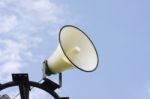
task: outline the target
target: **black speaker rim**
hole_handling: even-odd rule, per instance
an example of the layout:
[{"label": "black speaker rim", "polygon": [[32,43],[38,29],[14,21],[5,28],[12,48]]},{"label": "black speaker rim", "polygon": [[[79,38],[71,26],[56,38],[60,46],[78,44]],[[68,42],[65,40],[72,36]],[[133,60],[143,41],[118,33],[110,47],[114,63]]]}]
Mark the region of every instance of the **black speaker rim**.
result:
[{"label": "black speaker rim", "polygon": [[[62,50],[67,59],[77,68],[82,71],[87,72],[91,72],[95,71],[98,67],[99,62],[99,58],[98,53],[94,44],[87,34],[84,32],[79,28],[75,26],[71,25],[66,25],[62,27],[59,32],[59,42]],[[78,67],[80,66],[78,66],[74,63],[72,62],[70,58],[69,58],[65,52],[65,51],[61,42],[62,42],[61,39],[61,31],[65,28],[67,27],[72,27],[77,29],[82,32],[85,36],[86,38],[87,36],[87,38],[91,43],[92,44],[94,49],[96,53],[97,58],[97,62],[96,66],[93,70],[87,71],[89,70],[85,70],[81,68]]]}]

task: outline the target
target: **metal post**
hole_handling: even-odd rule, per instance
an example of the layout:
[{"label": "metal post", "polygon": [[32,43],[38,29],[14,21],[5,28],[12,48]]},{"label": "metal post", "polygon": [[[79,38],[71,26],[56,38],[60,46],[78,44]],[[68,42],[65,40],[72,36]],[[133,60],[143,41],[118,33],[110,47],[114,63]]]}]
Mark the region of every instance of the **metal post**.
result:
[{"label": "metal post", "polygon": [[62,86],[62,73],[59,73],[59,83],[61,89]]}]

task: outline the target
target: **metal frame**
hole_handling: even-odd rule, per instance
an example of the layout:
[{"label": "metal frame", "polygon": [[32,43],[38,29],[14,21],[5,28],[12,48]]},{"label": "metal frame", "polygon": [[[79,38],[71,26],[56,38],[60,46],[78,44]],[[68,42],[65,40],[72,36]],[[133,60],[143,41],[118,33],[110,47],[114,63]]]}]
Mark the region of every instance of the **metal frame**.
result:
[{"label": "metal frame", "polygon": [[28,76],[28,74],[12,74],[13,81],[11,82],[6,83],[4,84],[0,84],[0,91],[7,88],[15,86],[19,86],[20,93],[21,99],[29,99],[29,96],[31,88],[30,87],[32,86],[43,90],[48,93],[52,96],[53,96],[54,99],[69,99],[69,97],[59,97],[59,95],[54,91],[57,89],[61,87],[61,85],[59,85],[52,81],[46,78],[44,78],[42,83],[31,81],[29,81]]}]

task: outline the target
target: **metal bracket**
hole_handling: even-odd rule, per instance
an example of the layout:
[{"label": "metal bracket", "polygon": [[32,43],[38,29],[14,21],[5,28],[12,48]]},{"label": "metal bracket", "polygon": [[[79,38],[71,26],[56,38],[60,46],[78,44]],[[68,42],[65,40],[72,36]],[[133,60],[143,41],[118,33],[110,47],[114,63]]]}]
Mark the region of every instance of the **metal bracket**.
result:
[{"label": "metal bracket", "polygon": [[[55,91],[55,89],[60,88],[60,87],[61,86],[56,83],[50,80],[45,78],[46,79],[42,79],[44,80],[43,83],[31,81],[29,81],[28,74],[12,74],[12,78],[13,80],[12,82],[8,82],[0,85],[0,91],[10,87],[17,86],[19,87],[21,99],[29,99],[30,86],[35,87],[41,89],[45,91],[54,97],[54,99],[69,99],[69,97],[59,97],[59,96]],[[58,75],[60,76],[59,80],[60,78],[60,84],[61,82],[61,78],[62,80],[61,76],[63,75]],[[0,96],[1,98],[1,94]]]},{"label": "metal bracket", "polygon": [[[46,59],[43,63],[42,74],[43,79],[47,79],[47,76],[49,76],[53,74],[55,73],[52,73],[51,69],[50,71],[47,64],[47,60]],[[59,79],[58,78],[59,81],[59,88],[63,87],[62,86],[62,73],[59,73],[59,77],[58,75]]]},{"label": "metal bracket", "polygon": [[20,73],[22,74],[12,74],[12,78],[14,82],[28,82],[29,81],[28,74],[24,73]]},{"label": "metal bracket", "polygon": [[41,84],[46,88],[44,89],[51,90],[55,90],[60,87],[59,85],[52,81],[46,78],[45,78],[43,83]]},{"label": "metal bracket", "polygon": [[[20,93],[21,97],[21,99],[29,99],[29,93],[30,89],[29,82],[28,74],[24,74],[26,73],[22,74],[12,74],[12,78],[14,82],[16,82],[20,83],[19,86]],[[24,83],[24,85],[20,84],[23,83]]]}]

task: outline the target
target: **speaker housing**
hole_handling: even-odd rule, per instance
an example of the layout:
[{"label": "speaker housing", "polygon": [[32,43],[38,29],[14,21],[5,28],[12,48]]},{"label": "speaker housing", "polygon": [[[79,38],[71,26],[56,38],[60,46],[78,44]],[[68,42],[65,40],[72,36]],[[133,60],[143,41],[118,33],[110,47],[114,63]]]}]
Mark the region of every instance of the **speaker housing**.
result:
[{"label": "speaker housing", "polygon": [[99,62],[99,59],[98,54],[96,48],[90,38],[80,29],[74,26],[70,25],[65,25],[60,29],[59,36],[59,44],[56,50],[44,63],[44,73],[45,71],[46,75],[55,74],[65,71],[65,70],[75,68],[75,67],[82,71],[87,72],[92,72],[96,70]]}]

